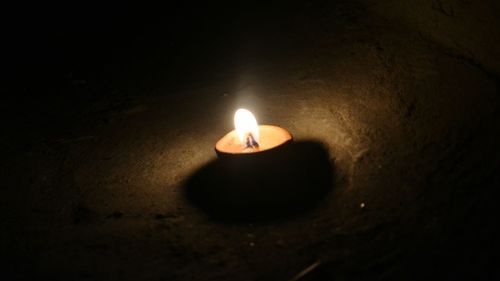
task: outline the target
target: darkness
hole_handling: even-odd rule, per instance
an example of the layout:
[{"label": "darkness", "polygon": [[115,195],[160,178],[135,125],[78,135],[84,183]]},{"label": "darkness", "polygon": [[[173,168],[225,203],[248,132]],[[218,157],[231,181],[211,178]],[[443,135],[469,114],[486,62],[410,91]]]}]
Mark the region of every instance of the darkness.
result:
[{"label": "darkness", "polygon": [[[497,210],[500,127],[499,96],[500,78],[500,5],[493,0],[473,1],[453,0],[367,1],[287,1],[263,4],[250,2],[212,3],[177,2],[154,5],[69,3],[8,4],[2,9],[3,101],[1,228],[2,273],[5,280],[212,280],[499,280],[500,256]],[[235,159],[215,156],[214,143],[232,129],[233,112],[242,106],[251,110],[261,124],[276,124],[291,131],[295,141],[270,153]]]}]

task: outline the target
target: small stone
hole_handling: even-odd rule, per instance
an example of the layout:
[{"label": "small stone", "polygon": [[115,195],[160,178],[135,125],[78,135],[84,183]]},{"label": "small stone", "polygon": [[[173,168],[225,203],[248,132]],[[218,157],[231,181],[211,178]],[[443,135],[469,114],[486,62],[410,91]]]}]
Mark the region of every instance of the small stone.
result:
[{"label": "small stone", "polygon": [[361,209],[364,209],[365,207],[365,203],[361,203],[360,206]]},{"label": "small stone", "polygon": [[249,245],[250,247],[254,247],[255,245],[255,243],[254,242],[250,242]]}]

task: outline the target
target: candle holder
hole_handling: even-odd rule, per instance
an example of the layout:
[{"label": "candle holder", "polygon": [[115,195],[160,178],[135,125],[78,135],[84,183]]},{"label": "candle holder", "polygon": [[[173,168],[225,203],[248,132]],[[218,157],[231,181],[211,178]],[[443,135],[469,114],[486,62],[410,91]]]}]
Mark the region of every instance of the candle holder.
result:
[{"label": "candle holder", "polygon": [[292,141],[292,135],[286,130],[280,127],[271,125],[258,125],[254,115],[249,111],[245,109],[239,109],[235,112],[234,119],[235,129],[224,136],[215,145],[215,149],[218,156],[229,155],[235,156],[239,155],[259,153],[276,148],[288,142]]}]

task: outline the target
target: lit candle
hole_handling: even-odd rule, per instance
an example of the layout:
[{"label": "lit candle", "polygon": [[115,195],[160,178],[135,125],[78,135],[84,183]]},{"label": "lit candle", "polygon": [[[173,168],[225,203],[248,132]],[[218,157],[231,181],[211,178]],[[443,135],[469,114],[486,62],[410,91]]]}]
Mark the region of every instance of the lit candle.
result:
[{"label": "lit candle", "polygon": [[215,148],[218,155],[228,155],[249,154],[253,154],[277,148],[291,141],[293,136],[286,130],[280,127],[271,125],[259,125],[251,112],[245,109],[238,109],[236,112],[234,117],[235,129],[224,136],[216,143]]}]

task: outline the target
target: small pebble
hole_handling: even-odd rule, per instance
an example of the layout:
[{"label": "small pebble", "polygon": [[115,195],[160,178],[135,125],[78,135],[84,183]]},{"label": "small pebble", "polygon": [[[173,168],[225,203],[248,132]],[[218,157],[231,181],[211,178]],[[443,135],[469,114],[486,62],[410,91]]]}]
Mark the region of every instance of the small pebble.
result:
[{"label": "small pebble", "polygon": [[254,242],[250,242],[249,245],[250,247],[254,247],[255,245],[255,243]]},{"label": "small pebble", "polygon": [[360,206],[361,209],[364,209],[365,207],[365,203],[361,203]]}]

